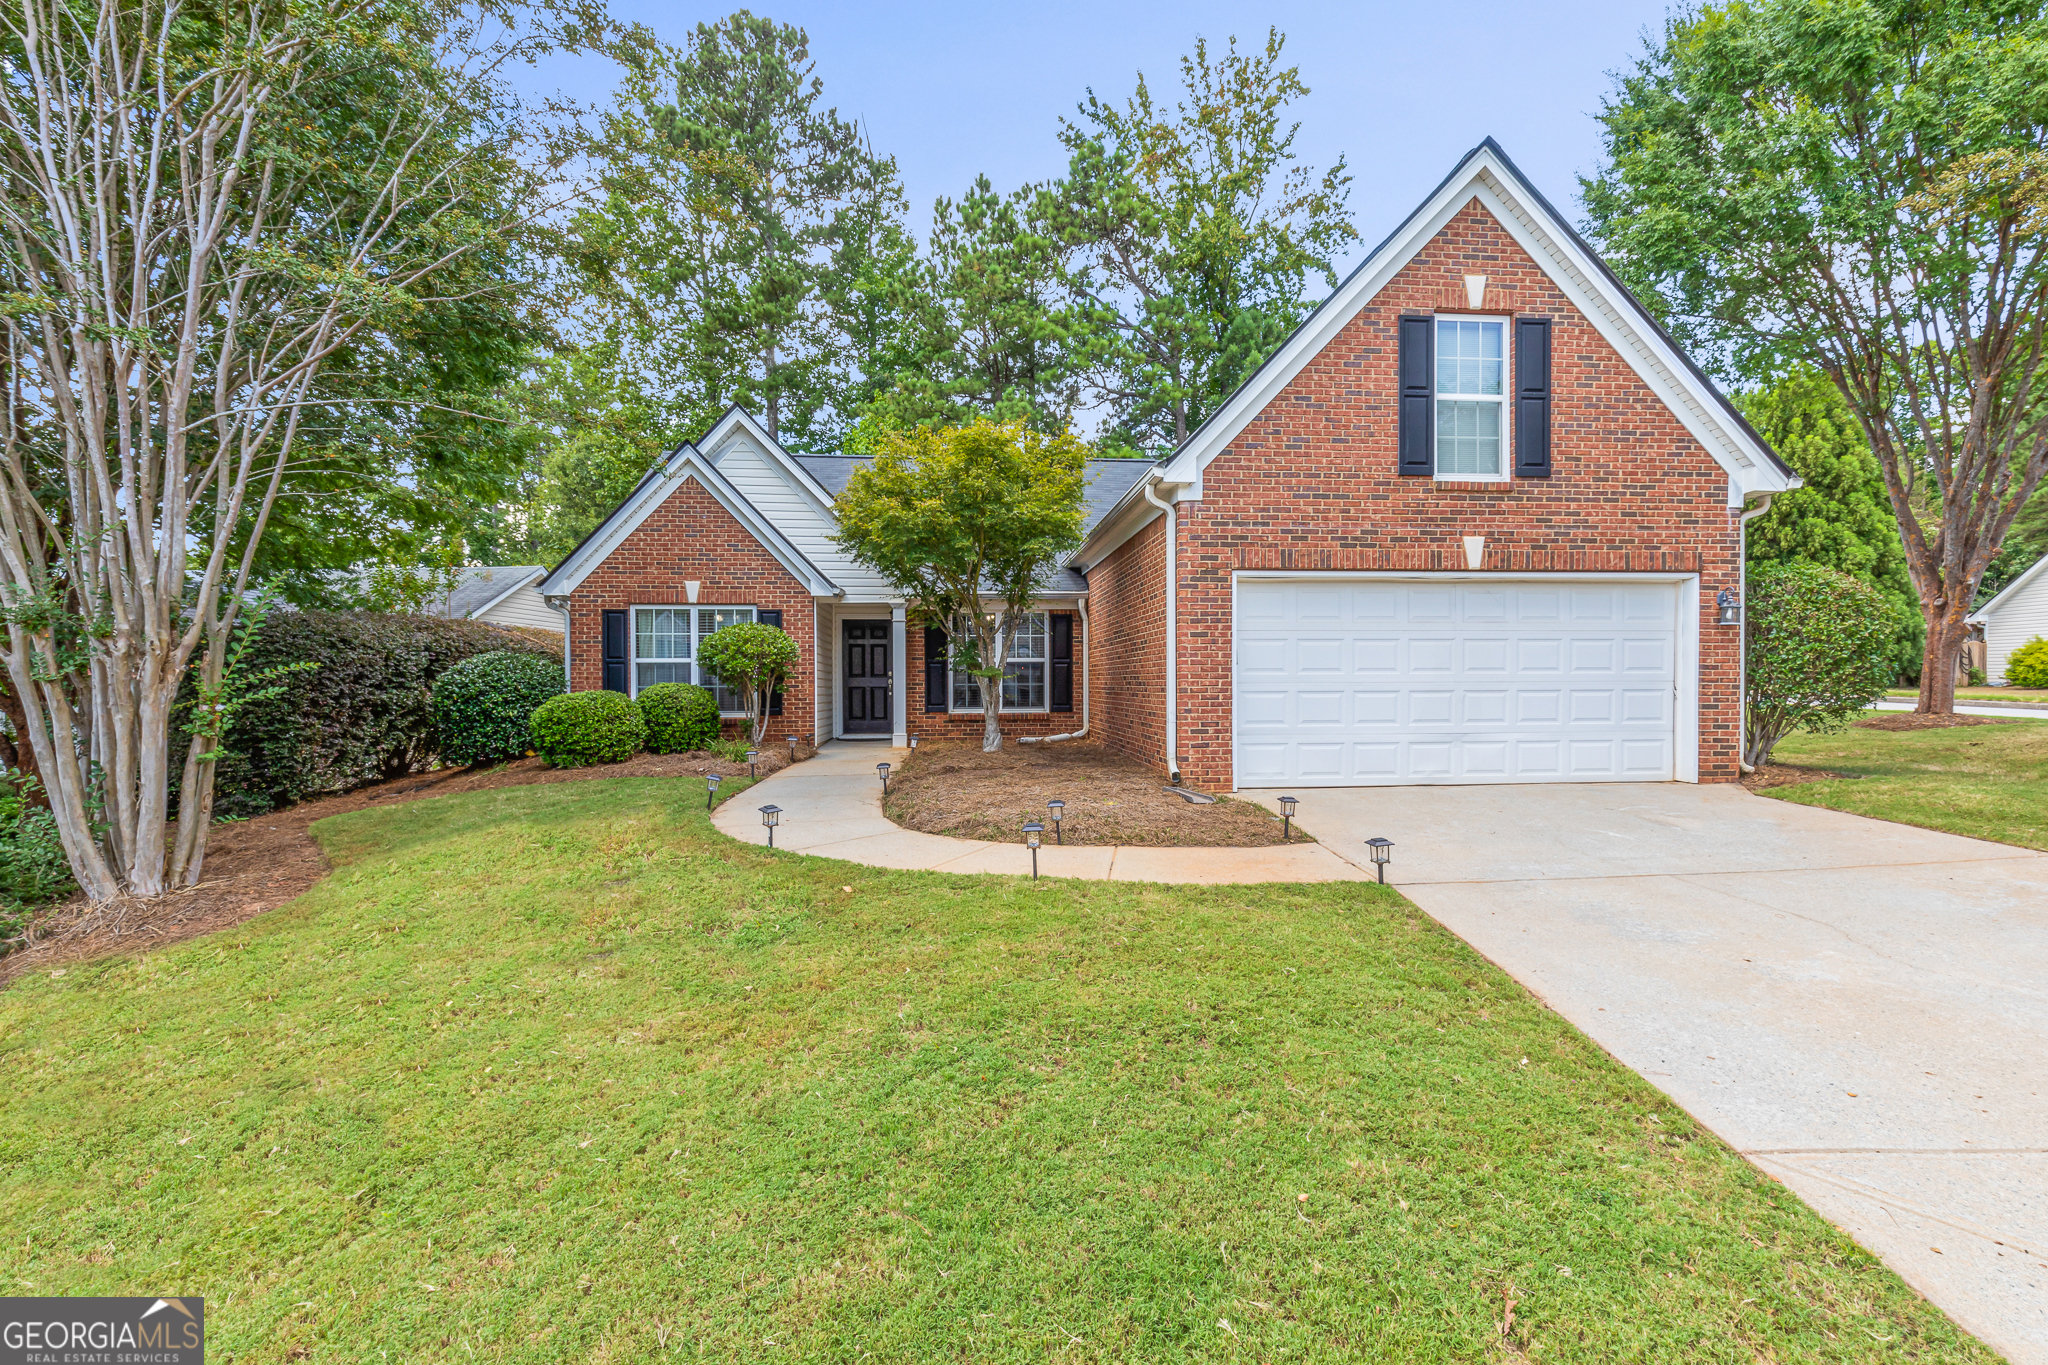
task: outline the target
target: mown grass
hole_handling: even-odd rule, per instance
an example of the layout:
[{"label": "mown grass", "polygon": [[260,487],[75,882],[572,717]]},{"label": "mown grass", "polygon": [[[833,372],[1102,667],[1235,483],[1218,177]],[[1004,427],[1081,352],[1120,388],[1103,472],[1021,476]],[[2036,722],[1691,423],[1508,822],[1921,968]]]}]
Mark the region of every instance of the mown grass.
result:
[{"label": "mown grass", "polygon": [[317,826],[338,870],[299,902],[212,940],[25,980],[0,995],[7,1083],[0,1264],[16,1293],[204,1293],[214,1360],[1239,1361],[1476,1360],[1878,1361],[1991,1359],[1875,1261],[1389,889],[1367,886],[1175,888],[895,873],[747,848],[711,831],[694,785],[625,780],[497,790],[351,814]]},{"label": "mown grass", "polygon": [[1767,789],[1763,795],[2035,849],[2048,850],[2048,722],[2028,719],[2005,724],[1894,732],[1853,727],[1835,735],[1795,735],[1777,745],[1773,761],[1819,767],[1857,775],[1858,780],[1817,782]]},{"label": "mown grass", "polygon": [[[1958,687],[1954,694],[1958,701],[2018,701],[2034,703],[2048,703],[2048,689],[1996,686],[1992,687]],[[1895,699],[1918,699],[1918,689],[1898,688],[1887,692],[1889,697]]]}]

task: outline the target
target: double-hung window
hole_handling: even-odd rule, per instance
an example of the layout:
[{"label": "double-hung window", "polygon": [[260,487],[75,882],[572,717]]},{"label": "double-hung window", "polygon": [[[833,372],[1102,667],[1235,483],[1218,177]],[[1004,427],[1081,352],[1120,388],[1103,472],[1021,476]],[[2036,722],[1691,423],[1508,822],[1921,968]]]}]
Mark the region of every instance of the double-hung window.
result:
[{"label": "double-hung window", "polygon": [[[1047,709],[1048,620],[1045,612],[1030,612],[1017,619],[1009,645],[1002,683],[1001,708],[1007,711],[1042,711]],[[958,711],[978,711],[982,710],[981,680],[955,666],[950,671],[951,709]],[[961,638],[966,632],[964,624],[957,623],[953,638]]]},{"label": "double-hung window", "polygon": [[1441,479],[1506,479],[1506,403],[1507,371],[1504,320],[1440,317],[1436,320],[1435,357],[1435,475]]},{"label": "double-hung window", "polygon": [[723,685],[696,663],[700,642],[724,625],[757,620],[755,607],[676,607],[634,607],[633,692],[656,684],[674,682],[693,684],[711,689],[724,715],[744,714],[744,698],[738,690]]}]

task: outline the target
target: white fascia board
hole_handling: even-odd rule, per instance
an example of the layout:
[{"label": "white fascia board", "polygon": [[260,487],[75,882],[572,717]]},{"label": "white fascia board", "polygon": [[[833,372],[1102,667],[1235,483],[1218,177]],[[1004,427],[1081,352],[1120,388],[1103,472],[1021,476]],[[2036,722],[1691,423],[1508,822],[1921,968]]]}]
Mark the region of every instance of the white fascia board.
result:
[{"label": "white fascia board", "polygon": [[736,406],[729,409],[702,439],[694,444],[714,463],[723,452],[723,448],[735,434],[743,432],[774,460],[796,487],[816,504],[818,510],[829,519],[833,518],[833,498],[746,410]]},{"label": "white fascia board", "polygon": [[1167,479],[1194,484],[1198,498],[1202,472],[1465,205],[1476,197],[1728,474],[1733,506],[1749,493],[1782,491],[1792,485],[1767,452],[1746,432],[1726,418],[1718,395],[1706,389],[1631,299],[1610,297],[1601,270],[1490,146],[1482,144],[1406,224],[1376,250],[1232,399],[1200,428],[1166,465]]},{"label": "white fascia board", "polygon": [[2048,555],[2044,555],[1989,601],[1966,617],[1966,623],[1977,623],[2006,605],[2028,586],[2034,579],[2048,569]]},{"label": "white fascia board", "polygon": [[750,504],[696,447],[685,444],[673,454],[658,477],[650,478],[578,551],[540,585],[544,596],[572,593],[687,478],[694,478],[795,577],[806,584],[812,596],[839,597],[843,591],[820,571]]},{"label": "white fascia board", "polygon": [[484,614],[498,605],[522,588],[537,583],[546,577],[545,571],[529,577],[515,580],[502,592],[478,608],[469,613],[467,619],[480,619]]}]

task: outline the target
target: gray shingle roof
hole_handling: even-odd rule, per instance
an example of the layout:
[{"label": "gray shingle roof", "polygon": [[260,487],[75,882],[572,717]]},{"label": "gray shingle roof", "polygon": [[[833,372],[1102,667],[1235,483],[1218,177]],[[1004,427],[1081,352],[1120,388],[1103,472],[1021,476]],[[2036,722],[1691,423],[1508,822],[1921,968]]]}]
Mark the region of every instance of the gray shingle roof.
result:
[{"label": "gray shingle roof", "polygon": [[[1084,535],[1136,484],[1155,468],[1155,462],[1140,458],[1089,459],[1083,493]],[[792,457],[834,498],[845,490],[855,464],[867,462],[870,457],[796,454]],[[1086,580],[1072,569],[1063,567],[1054,574],[1046,589],[1053,595],[1086,591]]]},{"label": "gray shingle roof", "polygon": [[454,619],[463,619],[509,591],[517,584],[535,580],[547,572],[545,565],[522,566],[484,566],[465,569],[461,578],[450,594],[446,615]]}]

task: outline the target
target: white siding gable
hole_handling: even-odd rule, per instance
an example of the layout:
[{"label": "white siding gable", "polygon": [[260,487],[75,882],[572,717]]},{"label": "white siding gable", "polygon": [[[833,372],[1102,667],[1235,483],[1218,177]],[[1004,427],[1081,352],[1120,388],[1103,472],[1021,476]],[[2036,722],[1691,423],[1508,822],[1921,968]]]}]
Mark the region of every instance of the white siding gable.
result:
[{"label": "white siding gable", "polygon": [[821,572],[846,591],[847,600],[884,600],[893,595],[885,582],[870,570],[853,562],[830,538],[836,524],[828,509],[822,507],[777,458],[761,450],[742,430],[735,430],[706,455],[719,472]]},{"label": "white siding gable", "polygon": [[501,626],[539,628],[551,630],[558,634],[563,631],[563,619],[560,613],[548,607],[534,585],[521,587],[476,615],[474,619]]},{"label": "white siding gable", "polygon": [[2048,638],[2048,559],[2044,559],[1970,619],[1983,623],[1986,646],[1986,677],[1994,683],[2003,683],[2006,664],[2011,654],[2036,636]]}]

